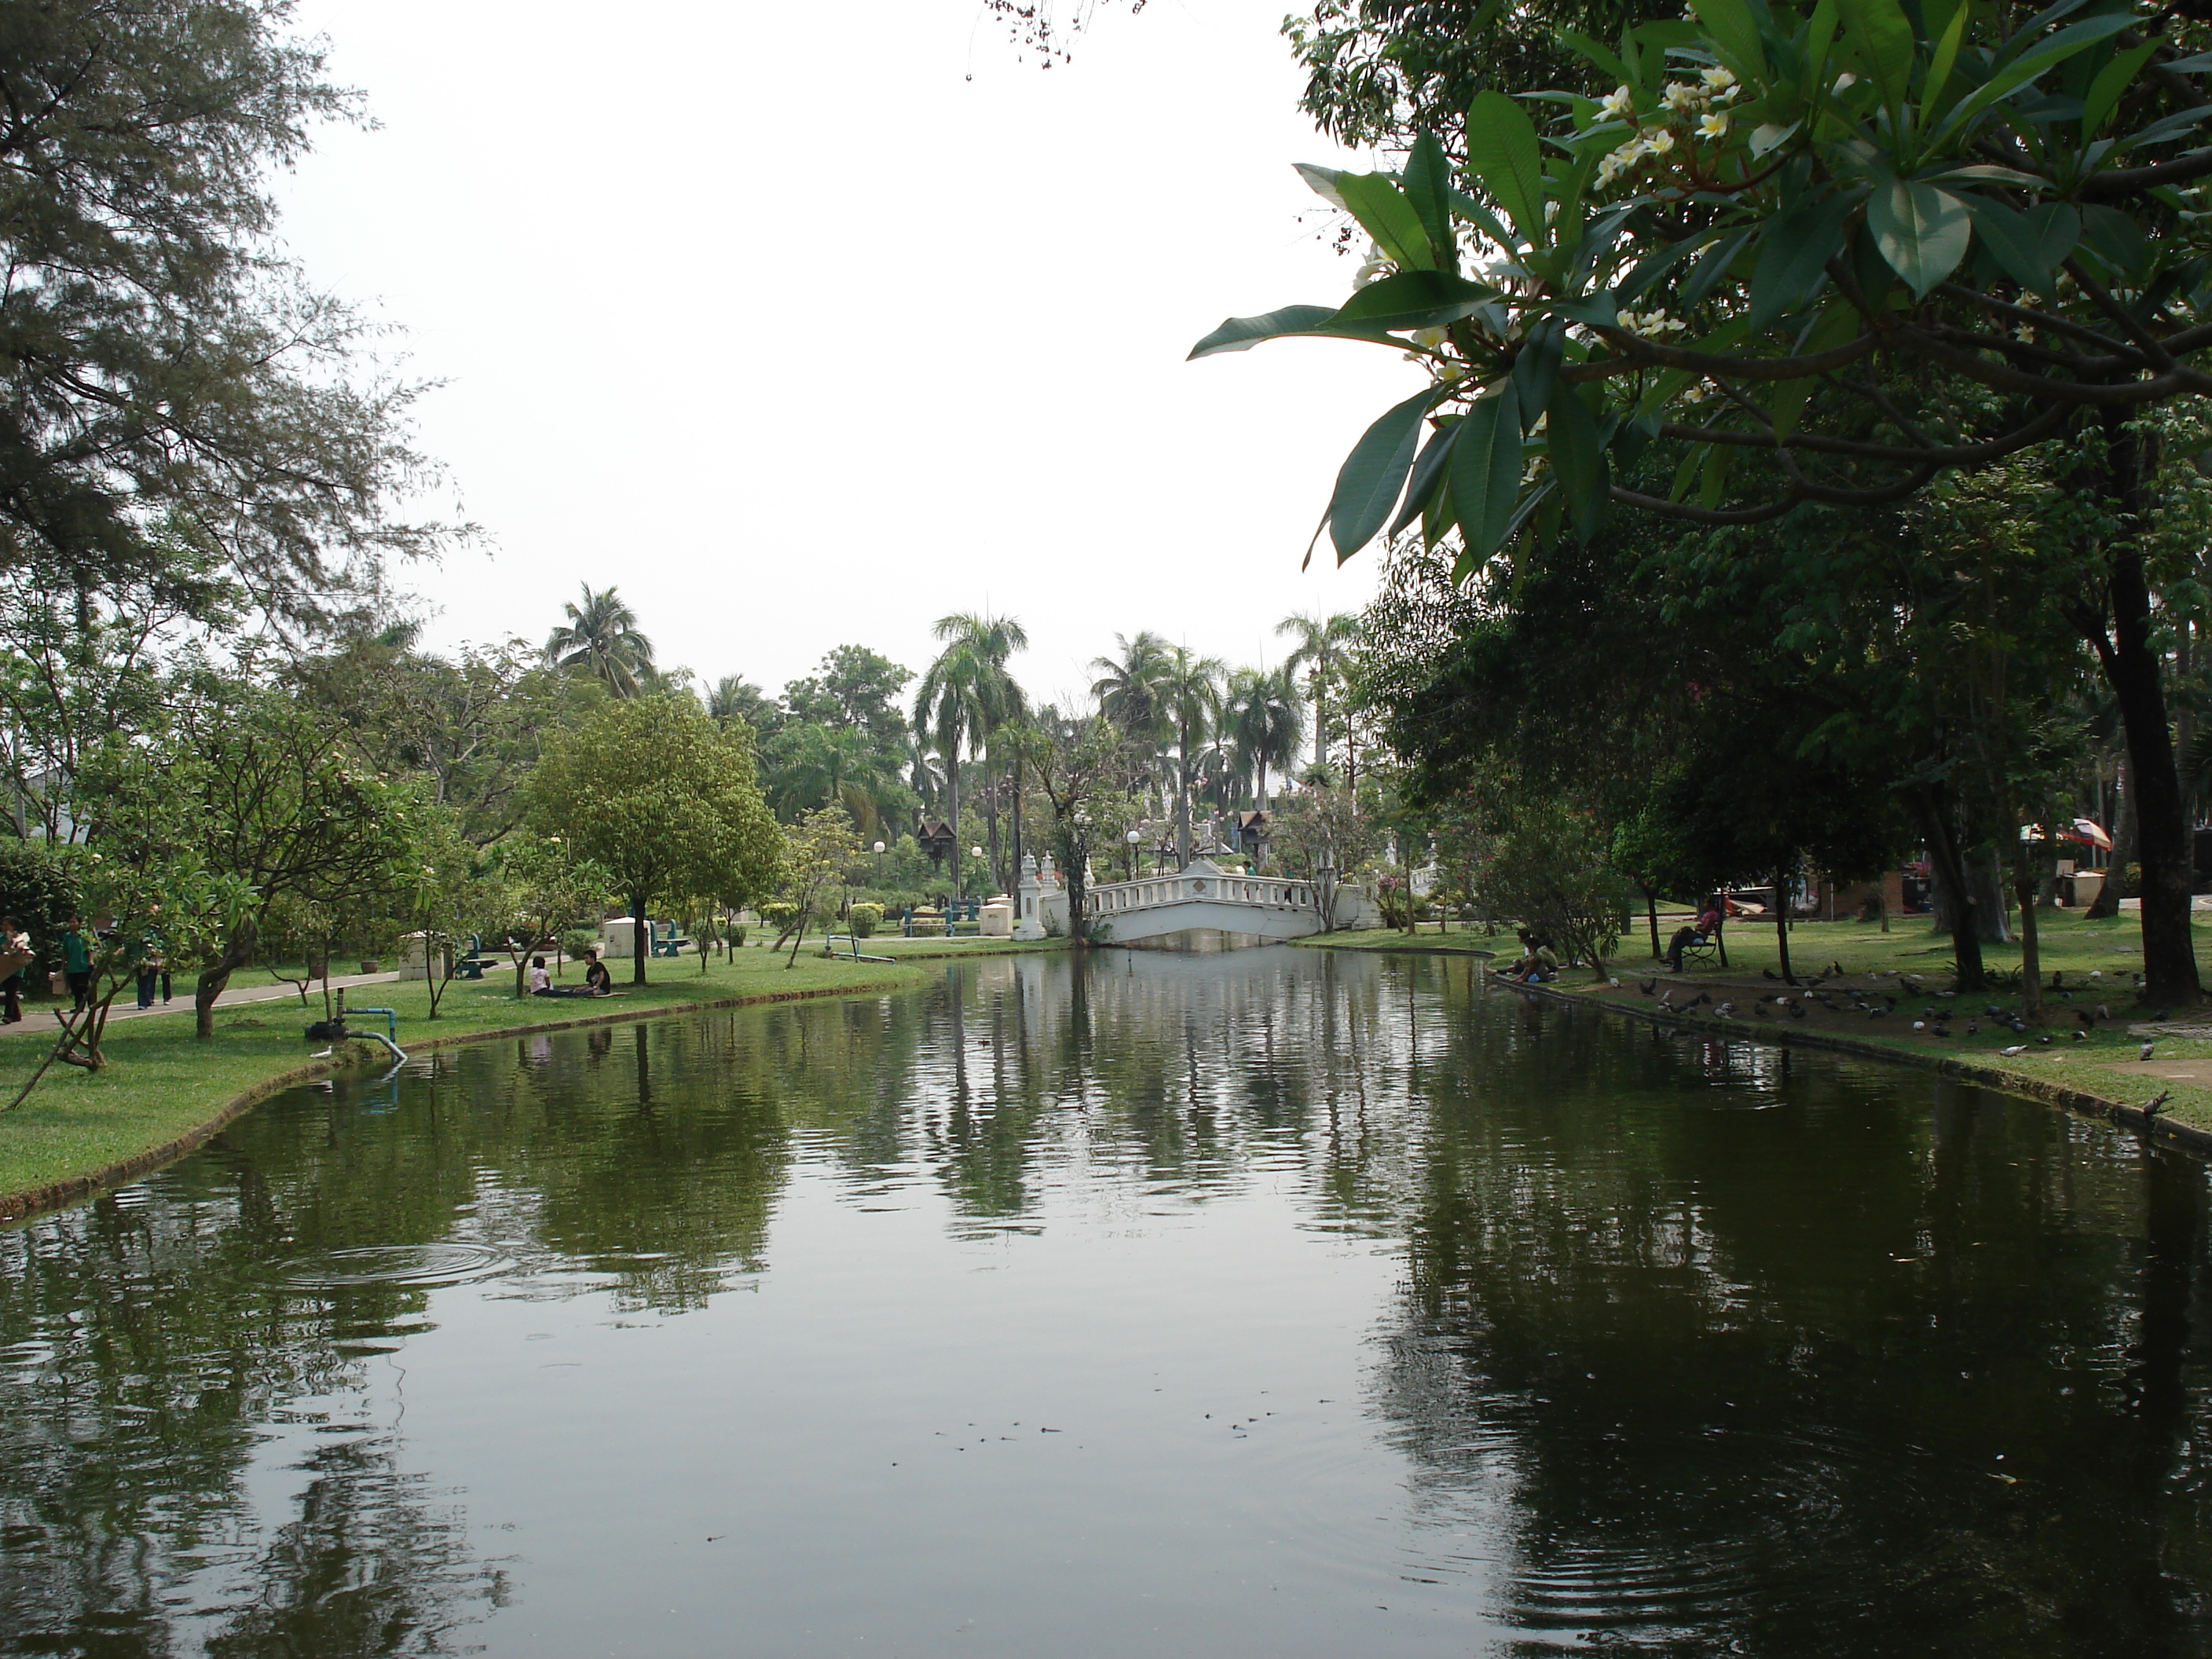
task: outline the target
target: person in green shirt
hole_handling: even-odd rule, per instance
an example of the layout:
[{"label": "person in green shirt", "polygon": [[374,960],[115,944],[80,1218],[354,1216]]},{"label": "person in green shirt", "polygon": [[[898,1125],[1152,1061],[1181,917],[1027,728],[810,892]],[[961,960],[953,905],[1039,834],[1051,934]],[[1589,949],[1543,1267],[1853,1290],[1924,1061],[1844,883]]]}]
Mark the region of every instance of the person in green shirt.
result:
[{"label": "person in green shirt", "polygon": [[92,978],[92,948],[80,916],[72,916],[61,938],[65,977],[71,994],[74,1011],[82,1011],[88,1001]]}]

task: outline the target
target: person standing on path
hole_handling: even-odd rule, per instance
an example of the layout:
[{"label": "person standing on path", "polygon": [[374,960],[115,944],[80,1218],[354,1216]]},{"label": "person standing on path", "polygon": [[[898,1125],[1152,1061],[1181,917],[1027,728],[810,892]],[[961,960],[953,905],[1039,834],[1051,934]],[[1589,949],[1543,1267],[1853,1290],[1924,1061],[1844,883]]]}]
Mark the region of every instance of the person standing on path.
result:
[{"label": "person standing on path", "polygon": [[72,1000],[73,1012],[82,1012],[88,1000],[92,978],[92,958],[90,944],[85,934],[82,917],[73,915],[62,936],[64,974]]}]

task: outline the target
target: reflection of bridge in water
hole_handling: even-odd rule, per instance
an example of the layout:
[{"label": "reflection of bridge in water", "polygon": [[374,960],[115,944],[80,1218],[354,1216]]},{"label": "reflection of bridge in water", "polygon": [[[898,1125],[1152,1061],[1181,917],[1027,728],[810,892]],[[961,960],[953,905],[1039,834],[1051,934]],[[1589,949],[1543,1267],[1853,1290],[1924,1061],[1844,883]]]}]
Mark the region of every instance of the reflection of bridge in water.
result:
[{"label": "reflection of bridge in water", "polygon": [[[1200,856],[1178,872],[1091,885],[1085,895],[1088,916],[1105,943],[1130,944],[1186,933],[1210,932],[1268,941],[1287,940],[1327,931],[1332,915],[1336,927],[1370,925],[1371,902],[1362,888],[1343,884],[1318,884],[1303,878],[1252,875],[1225,870]],[[1024,881],[1020,918],[1044,933],[1066,931],[1067,894],[1048,873]]]}]

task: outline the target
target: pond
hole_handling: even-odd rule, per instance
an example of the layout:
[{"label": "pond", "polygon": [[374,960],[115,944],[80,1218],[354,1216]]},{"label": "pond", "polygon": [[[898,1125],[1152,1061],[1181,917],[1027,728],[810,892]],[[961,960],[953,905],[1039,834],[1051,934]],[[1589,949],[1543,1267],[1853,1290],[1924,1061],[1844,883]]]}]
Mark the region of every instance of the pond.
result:
[{"label": "pond", "polygon": [[0,1654],[100,1656],[1022,1656],[1656,1653],[2185,1656],[2212,1641],[2205,1168],[2098,1125],[1916,1073],[1632,1029],[1482,985],[1479,963],[1267,948],[1203,956],[1127,951],[975,959],[906,996],[757,1008],[481,1045],[270,1103],[154,1180],[0,1236]]}]

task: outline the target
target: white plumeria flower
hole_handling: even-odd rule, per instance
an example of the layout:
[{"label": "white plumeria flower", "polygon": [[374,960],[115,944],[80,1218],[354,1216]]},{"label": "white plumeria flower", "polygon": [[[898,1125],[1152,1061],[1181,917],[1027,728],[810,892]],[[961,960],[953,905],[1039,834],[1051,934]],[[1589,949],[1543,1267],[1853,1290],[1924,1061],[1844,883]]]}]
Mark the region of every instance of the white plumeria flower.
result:
[{"label": "white plumeria flower", "polygon": [[1620,85],[1601,103],[1600,112],[1604,118],[1633,122],[1633,101],[1631,88],[1626,85]]},{"label": "white plumeria flower", "polygon": [[1441,346],[1447,337],[1447,330],[1443,327],[1428,327],[1413,331],[1411,338],[1419,346],[1432,350]]},{"label": "white plumeria flower", "polygon": [[1666,106],[1679,112],[1686,112],[1704,103],[1705,95],[1700,87],[1688,82],[1673,82],[1668,85],[1663,99]]},{"label": "white plumeria flower", "polygon": [[1716,112],[1705,114],[1699,121],[1698,134],[1701,137],[1715,140],[1723,137],[1729,130],[1729,118],[1725,112]]},{"label": "white plumeria flower", "polygon": [[1672,130],[1659,127],[1644,135],[1644,142],[1650,154],[1662,156],[1669,153],[1674,146],[1675,139]]},{"label": "white plumeria flower", "polygon": [[1450,360],[1441,364],[1435,370],[1436,380],[1447,386],[1455,384],[1466,376],[1467,371],[1466,365],[1455,360]]},{"label": "white plumeria flower", "polygon": [[1717,96],[1726,94],[1738,89],[1736,80],[1731,70],[1721,64],[1703,69],[1700,77],[1707,92]]}]

